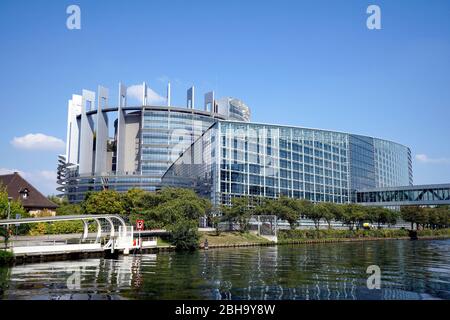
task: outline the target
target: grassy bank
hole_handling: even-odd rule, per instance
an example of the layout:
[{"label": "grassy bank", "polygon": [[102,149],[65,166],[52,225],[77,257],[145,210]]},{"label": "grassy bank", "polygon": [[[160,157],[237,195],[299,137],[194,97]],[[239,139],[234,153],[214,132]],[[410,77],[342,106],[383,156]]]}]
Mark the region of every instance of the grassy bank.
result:
[{"label": "grassy bank", "polygon": [[[393,230],[395,229],[353,230],[279,230],[278,237],[279,242],[299,241],[306,240],[327,240],[350,239],[375,238],[398,238],[409,237],[408,231],[403,229]],[[420,230],[417,234],[419,238],[424,237],[437,237],[446,236],[450,237],[450,229],[443,229],[433,230],[427,229],[425,230]]]},{"label": "grassy bank", "polygon": [[262,243],[266,243],[270,242],[266,239],[257,235],[251,233],[231,232],[223,232],[217,235],[213,232],[201,232],[200,243],[202,246],[207,238],[209,246],[224,246],[228,245],[230,246],[237,245],[241,245]]}]

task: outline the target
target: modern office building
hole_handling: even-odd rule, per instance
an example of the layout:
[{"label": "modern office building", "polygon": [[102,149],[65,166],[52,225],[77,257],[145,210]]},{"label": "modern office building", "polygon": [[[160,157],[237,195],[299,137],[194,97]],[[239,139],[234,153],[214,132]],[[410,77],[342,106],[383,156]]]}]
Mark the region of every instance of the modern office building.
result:
[{"label": "modern office building", "polygon": [[315,202],[324,201],[340,203],[355,202],[356,191],[380,187],[391,187],[413,185],[410,149],[397,143],[370,137],[338,132],[306,128],[223,120],[218,120],[177,159],[163,176],[163,185],[195,188],[198,193],[211,199],[214,204],[229,204],[231,198],[245,195],[274,198],[283,195],[291,197],[308,199]]},{"label": "modern office building", "polygon": [[68,112],[66,154],[58,157],[58,190],[65,194],[71,202],[77,202],[84,199],[86,192],[107,189],[122,191],[137,187],[150,191],[154,191],[161,186],[161,178],[168,168],[179,156],[186,149],[212,125],[219,120],[228,120],[250,121],[250,110],[240,99],[230,98],[215,99],[214,92],[205,93],[203,111],[195,108],[195,92],[192,86],[187,92],[186,107],[170,106],[170,83],[167,89],[166,105],[148,105],[148,89],[145,83],[141,86],[142,94],[142,103],[137,106],[128,106],[127,101],[127,89],[123,84],[119,84],[119,98],[116,106],[110,106],[108,88],[98,87],[97,100],[95,92],[83,90],[82,95],[74,95],[68,104]]},{"label": "modern office building", "polygon": [[128,105],[127,87],[119,83],[118,103],[114,106],[110,102],[108,89],[99,86],[97,93],[83,89],[82,95],[73,95],[68,105],[66,153],[58,157],[58,189],[73,203],[84,199],[86,192],[111,189],[123,192],[135,187],[150,191],[166,186],[192,187],[215,204],[228,204],[232,197],[247,195],[261,197],[277,197],[281,195],[318,201],[330,201],[338,203],[359,202],[369,203],[373,197],[371,191],[378,192],[391,188],[412,186],[413,180],[410,149],[398,143],[360,135],[309,128],[254,123],[250,122],[250,108],[238,99],[229,97],[216,99],[213,91],[205,94],[201,110],[196,108],[194,87],[188,88],[185,107],[170,105],[170,83],[164,105],[153,105],[148,102],[148,89],[145,83],[140,86],[141,98],[137,105]]}]

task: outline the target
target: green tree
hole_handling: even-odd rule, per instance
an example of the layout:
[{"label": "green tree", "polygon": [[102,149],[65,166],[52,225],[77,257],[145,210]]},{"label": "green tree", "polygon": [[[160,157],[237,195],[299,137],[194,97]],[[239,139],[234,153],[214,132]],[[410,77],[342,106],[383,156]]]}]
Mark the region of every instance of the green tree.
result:
[{"label": "green tree", "polygon": [[68,197],[61,197],[53,195],[51,195],[47,196],[48,199],[59,206],[64,205],[70,204],[67,198]]},{"label": "green tree", "polygon": [[306,199],[297,199],[297,208],[299,216],[304,218],[308,217],[313,209],[313,205],[314,206],[312,202]]},{"label": "green tree", "polygon": [[427,209],[429,208],[420,208],[420,209],[417,213],[416,222],[418,226],[422,226],[422,229],[425,229],[429,223],[430,219],[430,211]]},{"label": "green tree", "polygon": [[297,200],[295,199],[284,196],[282,196],[276,199],[270,199],[266,200],[259,206],[255,207],[254,212],[255,214],[259,214],[276,215],[278,219],[284,220],[288,222],[291,229],[295,229],[296,226],[300,217],[299,205]]},{"label": "green tree", "polygon": [[176,250],[187,250],[191,251],[197,249],[199,245],[199,241],[200,237],[198,230],[198,222],[192,220],[180,219],[170,226],[171,236],[171,243],[176,246]]},{"label": "green tree", "polygon": [[222,206],[221,208],[224,218],[230,222],[230,226],[234,222],[238,223],[240,228],[240,232],[244,232],[248,230],[249,220],[254,212],[252,206],[252,200],[248,197],[235,197],[231,199],[231,206]]},{"label": "green tree", "polygon": [[436,208],[439,219],[438,227],[441,228],[448,228],[450,224],[450,206],[440,206]]},{"label": "green tree", "polygon": [[199,197],[193,190],[177,188],[164,188],[156,192],[148,192],[137,189],[133,189],[123,195],[123,199],[125,210],[130,213],[129,218],[130,223],[134,224],[137,219],[144,219],[146,229],[167,228],[181,219],[196,221],[197,225],[200,217],[207,217],[211,211],[212,206],[209,200]]},{"label": "green tree", "polygon": [[83,213],[82,208],[80,204],[62,204],[57,208],[56,209],[56,215],[79,215]]},{"label": "green tree", "polygon": [[368,220],[372,222],[376,222],[379,229],[380,227],[381,229],[381,224],[395,224],[397,220],[398,216],[398,213],[392,210],[386,208],[380,207],[367,207],[366,210],[368,216]]},{"label": "green tree", "polygon": [[8,206],[8,201],[9,203],[6,187],[0,184],[0,219],[6,219],[8,215],[8,210],[10,207],[10,218],[15,218],[16,214],[20,214],[23,217],[28,216],[26,211],[18,200],[11,200]]},{"label": "green tree", "polygon": [[313,220],[314,224],[316,229],[319,230],[320,225],[320,221],[323,217],[324,219],[324,215],[329,213],[328,210],[328,208],[322,203],[316,203],[309,212],[307,216],[309,219]]},{"label": "green tree", "polygon": [[116,191],[112,190],[104,190],[100,192],[95,192],[87,193],[85,199],[82,203],[81,207],[84,214],[117,214],[121,215],[125,214],[125,210],[124,205],[122,201],[121,195]]},{"label": "green tree", "polygon": [[329,202],[325,202],[327,203],[319,203],[319,209],[322,208],[323,210],[323,219],[327,222],[328,226],[328,229],[331,229],[331,223],[333,220],[337,220],[337,217],[341,217],[342,216],[339,205]]},{"label": "green tree", "polygon": [[365,208],[363,206],[355,204],[346,204],[345,206],[344,204],[343,216],[342,221],[350,228],[348,229],[353,230],[355,225],[358,230],[360,226],[367,218],[367,216]]},{"label": "green tree", "polygon": [[215,229],[215,233],[216,235],[220,235],[221,233],[221,228],[220,230],[219,224],[221,221],[221,220],[220,216],[216,215],[212,215],[210,219],[212,225]]},{"label": "green tree", "polygon": [[425,215],[424,208],[417,206],[405,206],[401,207],[401,216],[404,221],[412,223],[411,224],[411,229],[414,229],[414,223],[418,227],[420,223],[422,223],[424,220]]},{"label": "green tree", "polygon": [[127,214],[135,213],[135,211],[139,211],[140,207],[141,209],[143,205],[143,199],[145,196],[147,192],[142,189],[136,188],[132,188],[126,191],[126,193],[122,194],[122,200],[124,208]]}]

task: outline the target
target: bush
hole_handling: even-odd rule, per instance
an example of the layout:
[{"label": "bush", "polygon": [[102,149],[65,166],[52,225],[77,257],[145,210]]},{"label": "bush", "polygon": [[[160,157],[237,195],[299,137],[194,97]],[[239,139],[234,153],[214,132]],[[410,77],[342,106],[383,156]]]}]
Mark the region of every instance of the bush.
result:
[{"label": "bush", "polygon": [[281,240],[300,240],[323,239],[331,239],[354,238],[374,237],[379,238],[386,238],[407,237],[408,235],[407,230],[384,229],[364,230],[335,230],[331,229],[325,230],[316,230],[310,229],[308,230],[283,230],[279,231],[278,238]]},{"label": "bush", "polygon": [[2,250],[0,250],[0,266],[7,265],[9,265],[13,263],[14,259],[14,257],[12,253],[8,251]]},{"label": "bush", "polygon": [[197,249],[199,245],[200,236],[198,232],[198,223],[194,220],[180,220],[175,223],[171,228],[171,243],[176,246],[176,250],[187,250],[191,251]]},{"label": "bush", "polygon": [[418,237],[429,236],[450,236],[450,229],[448,228],[446,229],[435,229],[437,230],[427,229],[419,230],[417,233]]},{"label": "bush", "polygon": [[[32,224],[29,234],[33,236],[49,234],[63,234],[82,233],[84,229],[83,221],[56,221],[58,222],[46,223],[42,223]],[[96,224],[89,224],[89,232],[93,232],[97,230]]]}]

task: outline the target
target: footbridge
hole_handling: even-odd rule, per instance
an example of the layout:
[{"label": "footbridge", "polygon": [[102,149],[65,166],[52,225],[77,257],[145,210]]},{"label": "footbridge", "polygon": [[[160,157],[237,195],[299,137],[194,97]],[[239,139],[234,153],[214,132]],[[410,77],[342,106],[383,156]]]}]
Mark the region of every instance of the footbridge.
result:
[{"label": "footbridge", "polygon": [[[18,226],[24,224],[45,223],[49,223],[61,221],[83,221],[83,234],[77,240],[63,235],[58,235],[42,239],[42,237],[25,237],[22,239],[15,237],[9,243],[8,250],[12,252],[15,256],[44,255],[67,253],[104,252],[129,254],[130,250],[137,249],[147,248],[156,246],[156,238],[141,238],[139,233],[137,239],[132,226],[128,226],[123,218],[118,215],[68,215],[62,216],[18,219],[12,219],[0,220],[0,226]],[[89,225],[94,222],[97,226],[97,230],[93,237],[89,232]]]},{"label": "footbridge", "polygon": [[418,185],[394,187],[389,187],[370,189],[359,191],[356,192],[356,203],[368,206],[425,206],[446,205],[450,205],[450,184],[434,184],[432,185]]}]

